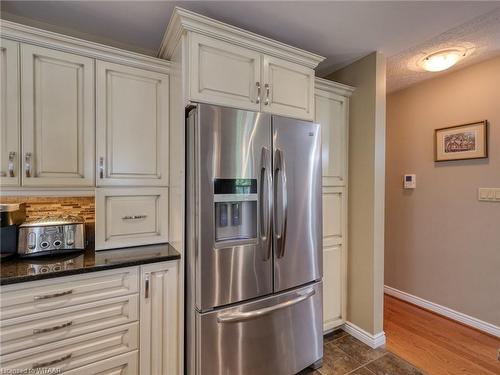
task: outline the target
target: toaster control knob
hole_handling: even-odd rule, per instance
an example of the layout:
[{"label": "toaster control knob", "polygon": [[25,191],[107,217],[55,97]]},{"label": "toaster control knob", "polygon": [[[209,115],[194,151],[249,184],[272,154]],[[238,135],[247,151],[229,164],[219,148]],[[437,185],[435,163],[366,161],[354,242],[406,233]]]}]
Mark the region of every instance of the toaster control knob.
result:
[{"label": "toaster control knob", "polygon": [[45,241],[42,241],[40,244],[41,248],[45,249],[45,248],[49,247],[50,243],[49,245],[49,242]]},{"label": "toaster control knob", "polygon": [[56,247],[62,246],[61,245],[62,242],[60,240],[56,240],[57,241],[54,241],[53,245]]},{"label": "toaster control knob", "polygon": [[28,235],[27,241],[27,245],[28,249],[34,249],[36,246],[36,233],[34,232],[30,232]]}]

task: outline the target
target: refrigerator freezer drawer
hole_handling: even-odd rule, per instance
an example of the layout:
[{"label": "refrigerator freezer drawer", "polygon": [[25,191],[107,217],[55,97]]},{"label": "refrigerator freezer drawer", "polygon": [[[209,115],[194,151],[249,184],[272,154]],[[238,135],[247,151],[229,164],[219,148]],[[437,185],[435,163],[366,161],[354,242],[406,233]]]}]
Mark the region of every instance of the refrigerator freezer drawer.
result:
[{"label": "refrigerator freezer drawer", "polygon": [[292,375],[321,359],[323,355],[322,330],[322,282],[310,285],[269,297],[228,308],[197,315],[196,320],[198,328],[196,336],[197,351],[196,366],[198,375],[224,375],[233,374],[256,375]]}]

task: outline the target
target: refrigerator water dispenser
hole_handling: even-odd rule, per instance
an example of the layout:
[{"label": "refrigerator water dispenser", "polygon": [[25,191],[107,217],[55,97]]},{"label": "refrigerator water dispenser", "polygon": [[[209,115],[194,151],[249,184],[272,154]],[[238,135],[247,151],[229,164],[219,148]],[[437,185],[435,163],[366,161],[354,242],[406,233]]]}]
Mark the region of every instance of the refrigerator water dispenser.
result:
[{"label": "refrigerator water dispenser", "polygon": [[243,241],[252,240],[257,238],[257,179],[215,179],[214,184],[215,233],[215,242],[233,241]]}]

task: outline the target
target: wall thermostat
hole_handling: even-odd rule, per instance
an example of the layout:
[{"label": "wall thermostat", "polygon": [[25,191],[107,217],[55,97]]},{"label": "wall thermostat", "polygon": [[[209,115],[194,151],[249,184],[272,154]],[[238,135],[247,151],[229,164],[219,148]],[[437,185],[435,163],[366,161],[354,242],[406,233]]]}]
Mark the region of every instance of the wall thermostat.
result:
[{"label": "wall thermostat", "polygon": [[414,174],[405,174],[404,177],[404,189],[415,189],[416,187],[416,175]]}]

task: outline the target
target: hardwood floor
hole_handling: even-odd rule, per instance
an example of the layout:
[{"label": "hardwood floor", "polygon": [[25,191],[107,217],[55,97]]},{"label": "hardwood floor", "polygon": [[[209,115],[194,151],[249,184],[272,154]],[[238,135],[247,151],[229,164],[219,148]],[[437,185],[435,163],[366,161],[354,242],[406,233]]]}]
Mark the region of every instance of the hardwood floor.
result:
[{"label": "hardwood floor", "polygon": [[500,363],[497,359],[497,352],[500,348],[500,339],[490,336],[458,323],[385,294],[384,304],[384,329],[386,336],[386,349],[404,359],[430,375],[500,375]]}]

